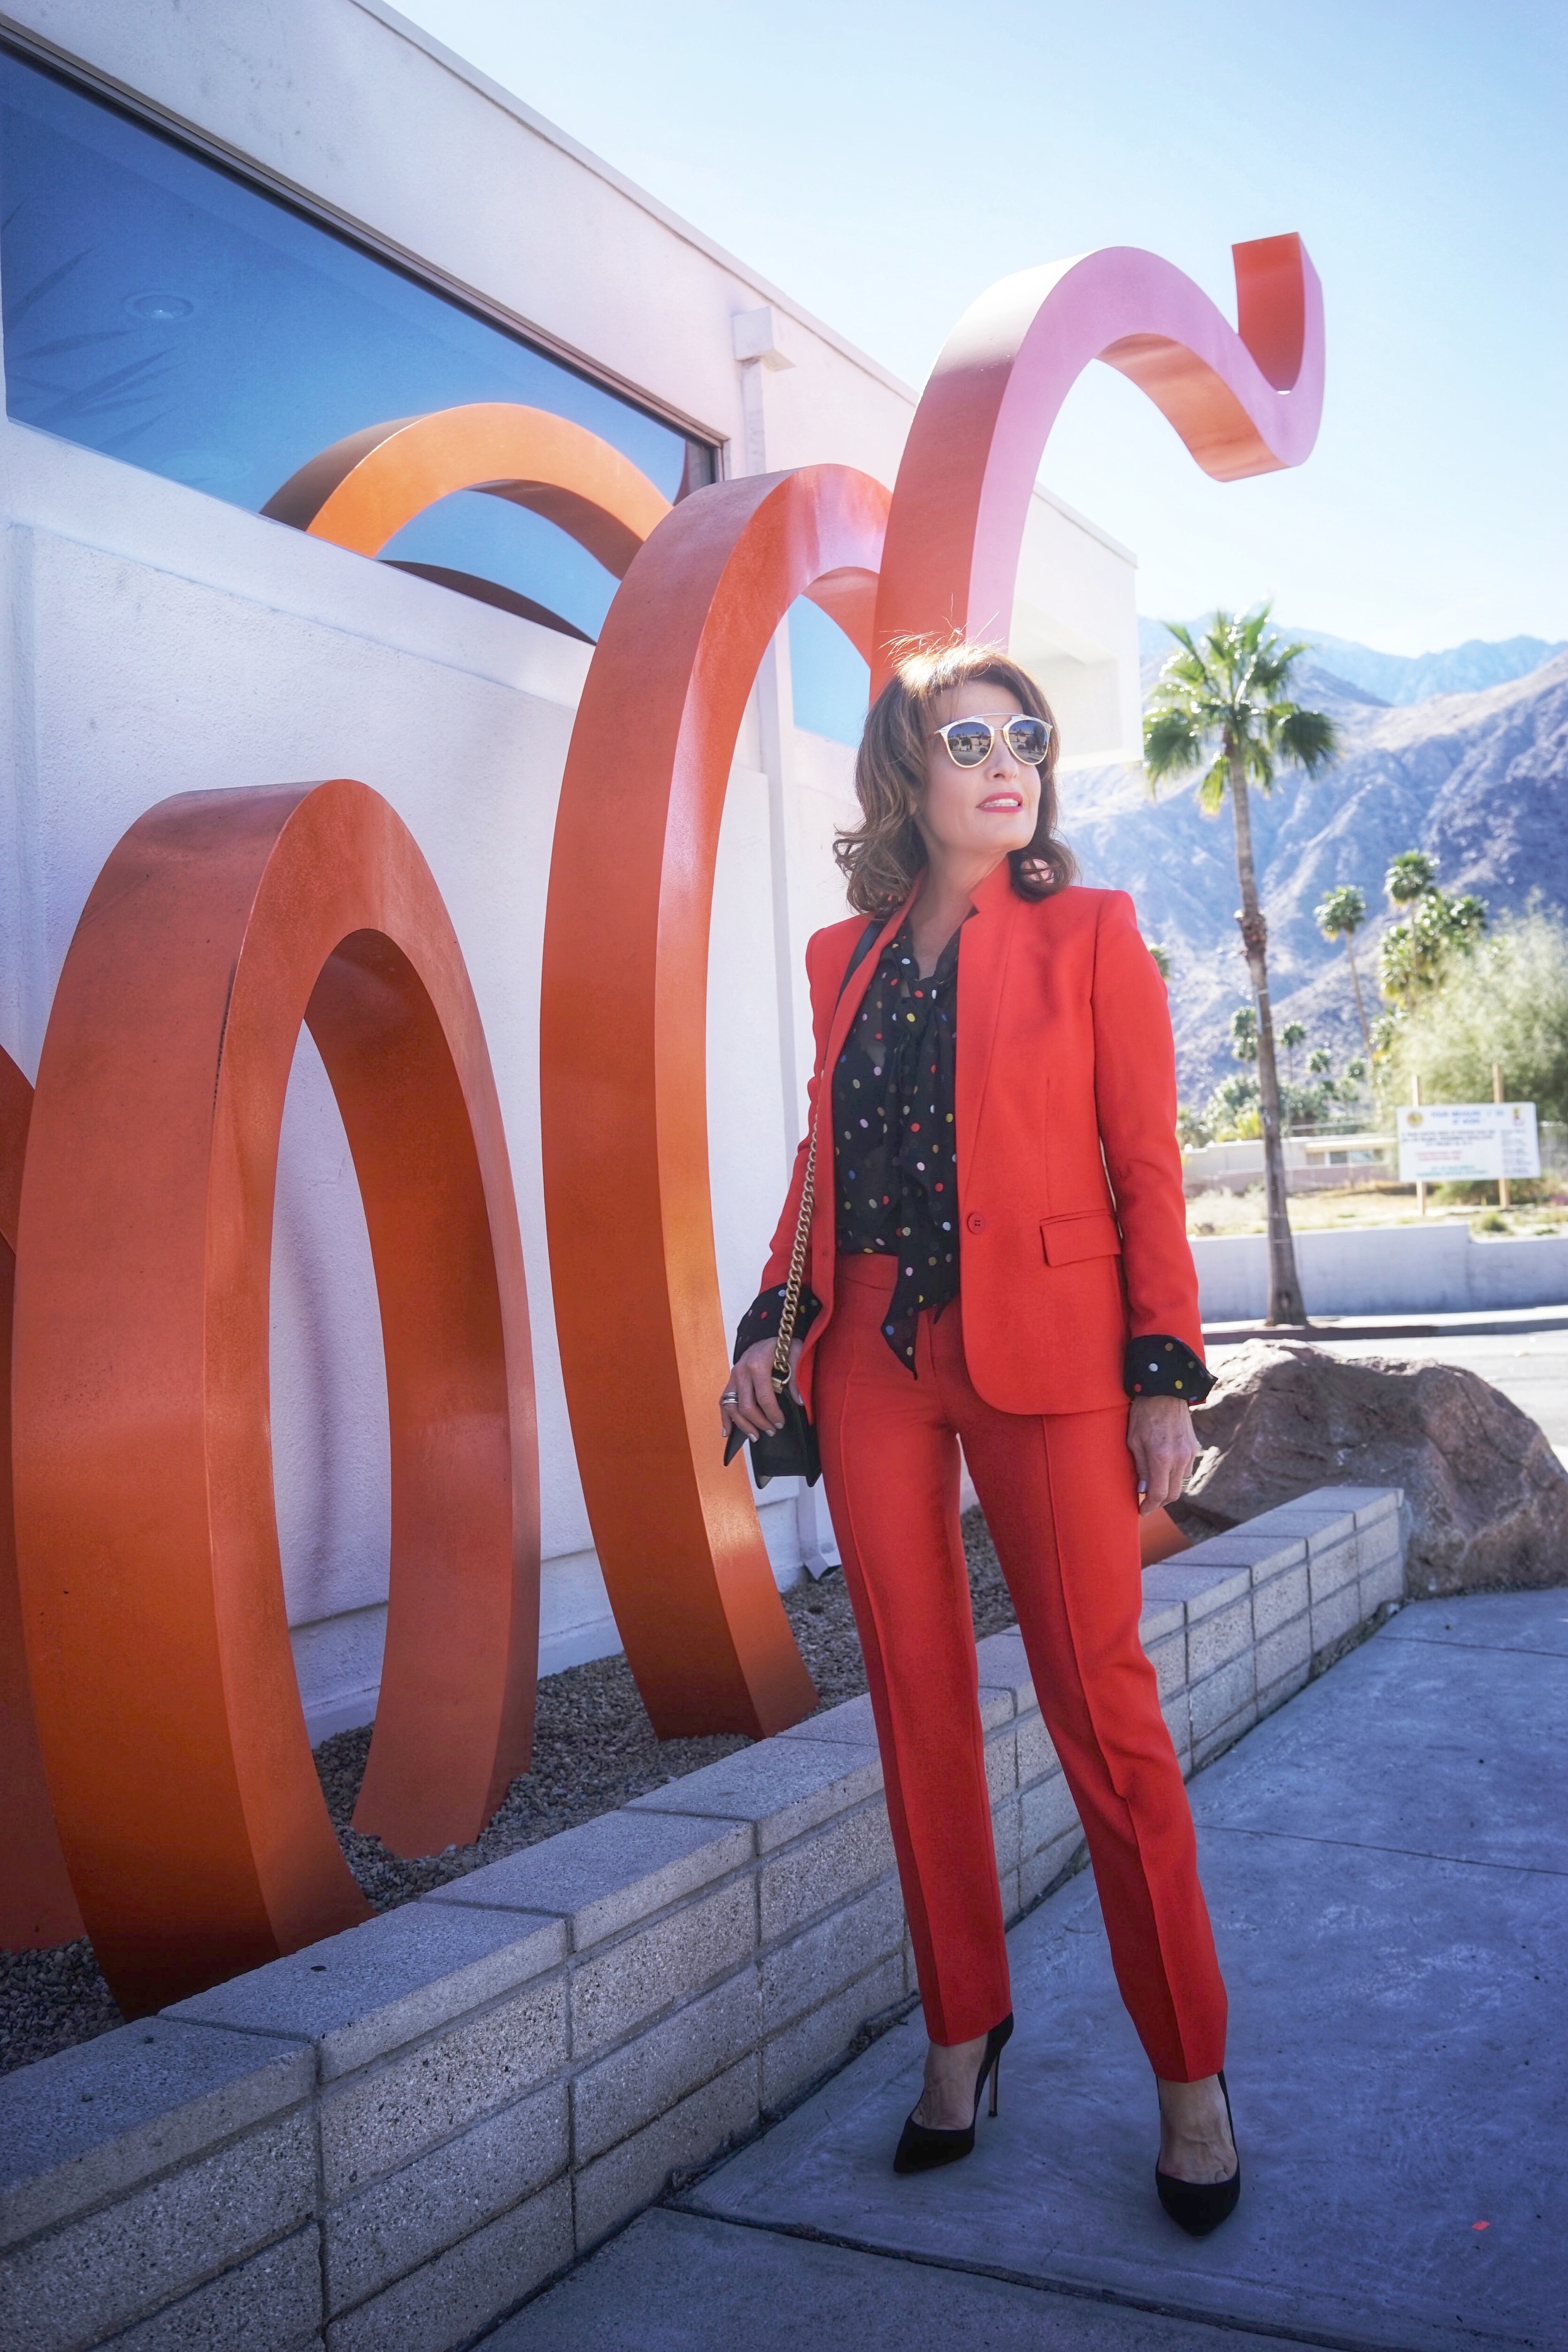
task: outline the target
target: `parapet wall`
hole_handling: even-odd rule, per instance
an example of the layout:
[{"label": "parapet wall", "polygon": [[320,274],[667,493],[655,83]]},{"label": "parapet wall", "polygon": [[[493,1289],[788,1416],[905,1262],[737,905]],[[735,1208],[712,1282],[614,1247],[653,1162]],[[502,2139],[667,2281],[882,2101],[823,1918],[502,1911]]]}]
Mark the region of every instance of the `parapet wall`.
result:
[{"label": "parapet wall", "polygon": [[[219,2343],[236,2352],[451,2352],[664,2192],[792,2104],[915,1990],[868,1700],[861,1697],[353,1930],[0,2081],[0,2352],[189,2352]],[[1142,1631],[1184,1772],[1195,1771],[1291,1696],[1403,1595],[1404,1537],[1396,1491],[1332,1487],[1277,1509],[1147,1572]],[[981,1685],[998,1861],[1009,1917],[1029,1907],[1082,1853],[1079,1824],[1036,1702],[1019,1636],[1005,1633],[980,1643]]]},{"label": "parapet wall", "polygon": [[[1295,1234],[1294,1246],[1307,1312],[1310,1317],[1440,1313],[1550,1306],[1568,1301],[1568,1236],[1540,1235],[1476,1238],[1463,1223],[1435,1220],[1427,1224],[1310,1230]],[[1205,1323],[1260,1320],[1268,1309],[1268,1243],[1260,1234],[1197,1235],[1191,1244],[1199,1277],[1201,1311]]]}]

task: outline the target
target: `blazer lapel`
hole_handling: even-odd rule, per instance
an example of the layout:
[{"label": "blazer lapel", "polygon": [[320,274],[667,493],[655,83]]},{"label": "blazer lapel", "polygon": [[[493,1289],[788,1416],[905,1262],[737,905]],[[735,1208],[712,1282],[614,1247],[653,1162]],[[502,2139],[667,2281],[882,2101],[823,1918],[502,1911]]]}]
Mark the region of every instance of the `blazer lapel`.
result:
[{"label": "blazer lapel", "polygon": [[960,934],[955,1085],[955,1124],[961,1189],[973,1160],[974,1147],[1002,1001],[1006,965],[1021,902],[1012,887],[1010,864],[1005,858],[973,893],[974,916],[964,922]]},{"label": "blazer lapel", "polygon": [[[866,993],[883,950],[904,919],[918,894],[919,883],[904,902],[888,917],[874,943],[839,996],[831,1020],[819,1075],[818,1104],[828,1101],[822,1092],[822,1078],[833,1070]],[[830,1106],[828,1102],[829,1121],[827,1132],[831,1132]]]},{"label": "blazer lapel", "polygon": [[809,1255],[813,1287],[826,1310],[814,1325],[806,1341],[807,1358],[831,1316],[837,1247],[832,1074],[885,946],[903,919],[919,891],[919,882],[904,902],[889,916],[872,946],[840,994],[831,1017],[823,1058],[816,1073],[816,1111],[818,1142]]}]

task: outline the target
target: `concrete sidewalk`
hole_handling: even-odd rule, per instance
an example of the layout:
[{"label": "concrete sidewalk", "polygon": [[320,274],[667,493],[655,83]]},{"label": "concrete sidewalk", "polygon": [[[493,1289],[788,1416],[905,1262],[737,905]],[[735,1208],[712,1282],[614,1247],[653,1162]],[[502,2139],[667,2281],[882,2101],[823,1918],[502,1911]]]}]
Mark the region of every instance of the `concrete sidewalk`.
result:
[{"label": "concrete sidewalk", "polygon": [[917,2095],[923,2038],[918,2015],[890,2033],[779,2126],[623,2235],[485,2340],[497,2352],[728,2352],[753,2343],[776,2352],[919,2347],[963,2336],[978,2347],[1082,2347],[1088,2352],[1206,2352],[1247,2336],[1393,2352],[1568,2346],[1568,2128],[1560,2092],[1559,2042],[1568,1927],[1568,1848],[1559,1763],[1568,1691],[1568,1591],[1415,1604],[1192,1783],[1206,1885],[1232,1996],[1230,2082],[1246,2185],[1238,2214],[1208,2242],[1184,2240],[1153,2200],[1154,2107],[1146,2067],[1117,1998],[1090,1882],[1074,1878],[1011,1936],[1017,2031],[1004,2064],[1001,2118],[982,2125],[975,2157],[944,2173],[900,2181],[889,2163],[900,2120]]}]

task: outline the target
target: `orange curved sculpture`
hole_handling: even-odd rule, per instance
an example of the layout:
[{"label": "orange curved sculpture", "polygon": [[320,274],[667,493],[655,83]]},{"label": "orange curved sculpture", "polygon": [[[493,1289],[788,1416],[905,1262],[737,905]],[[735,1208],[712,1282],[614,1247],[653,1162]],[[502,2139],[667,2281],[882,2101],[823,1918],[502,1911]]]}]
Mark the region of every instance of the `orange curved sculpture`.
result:
[{"label": "orange curved sculpture", "polygon": [[[957,630],[979,640],[1007,640],[1027,505],[1050,429],[1071,385],[1098,357],[1135,381],[1168,418],[1199,464],[1216,479],[1232,480],[1300,463],[1313,447],[1321,413],[1325,341],[1321,286],[1300,238],[1292,234],[1233,247],[1239,322],[1235,329],[1193,280],[1157,256],[1133,248],[1110,248],[1004,278],[980,297],[952,331],[921,399],[895,483],[875,625],[879,653],[901,638]],[[885,671],[874,662],[874,691]]]},{"label": "orange curved sculpture", "polygon": [[384,1678],[356,1824],[407,1853],[471,1839],[529,1754],[537,1654],[538,1536],[531,1371],[521,1243],[499,1104],[463,957],[427,866],[395,813],[363,784],[187,793],[153,808],[120,841],[89,898],[58,986],[35,1093],[18,1224],[14,1441],[17,1551],[38,1733],[70,1877],[104,1971],[127,2013],[142,2013],[353,1923],[367,1911],[340,1855],[312,1766],[290,1654],[279,1558],[268,1424],[268,1276],[275,1173],[284,1097],[301,1021],[308,1021],[335,1089],[363,1199],[381,1306],[392,1445],[392,1567]]},{"label": "orange curved sculpture", "polygon": [[[1123,371],[1157,402],[1205,468],[1224,480],[1300,462],[1314,442],[1322,403],[1323,331],[1319,283],[1298,236],[1236,247],[1239,330],[1183,274],[1151,254],[1115,248],[1003,280],[974,305],[950,339],[917,409],[891,499],[864,478],[826,467],[697,491],[658,529],[612,604],[579,709],[558,816],[543,961],[542,1102],[547,1206],[563,1373],[595,1540],[629,1661],[659,1733],[775,1728],[799,1708],[803,1669],[781,1624],[749,1491],[720,1471],[712,1403],[724,1367],[707,1182],[704,1053],[707,940],[719,813],[740,709],[766,637],[795,594],[810,593],[847,628],[881,681],[893,642],[950,632],[1006,638],[1029,498],[1051,425],[1076,377],[1097,356]],[[823,535],[812,556],[783,552],[785,518],[821,534],[847,501],[858,510],[858,553]],[[869,637],[864,621],[870,572],[880,571]],[[636,1414],[626,1413],[626,1365],[637,1366]]]},{"label": "orange curved sculpture", "polygon": [[369,426],[316,455],[281,487],[262,509],[264,514],[362,554],[374,557],[406,523],[441,499],[461,489],[479,489],[538,513],[565,531],[619,579],[670,506],[651,480],[607,441],[565,418],[522,404],[485,402]]},{"label": "orange curved sculpture", "polygon": [[709,922],[721,816],[740,723],[764,649],[794,600],[813,593],[867,652],[888,492],[853,469],[821,466],[784,477],[749,478],[698,491],[675,509],[636,560],[610,609],[578,709],[557,815],[546,919],[542,1000],[542,1135],[557,1329],[577,1456],[599,1558],[628,1659],[658,1735],[729,1730],[769,1734],[809,1712],[816,1696],[787,1625],[743,1471],[723,1469],[715,1401],[727,1362],[711,1226],[707,1147],[706,1040]]},{"label": "orange curved sculpture", "polygon": [[48,1948],[81,1936],[85,1929],[61,1850],[40,1753],[26,1659],[16,1555],[11,1468],[11,1368],[17,1217],[32,1099],[32,1087],[10,1056],[0,1048],[0,1951]]}]

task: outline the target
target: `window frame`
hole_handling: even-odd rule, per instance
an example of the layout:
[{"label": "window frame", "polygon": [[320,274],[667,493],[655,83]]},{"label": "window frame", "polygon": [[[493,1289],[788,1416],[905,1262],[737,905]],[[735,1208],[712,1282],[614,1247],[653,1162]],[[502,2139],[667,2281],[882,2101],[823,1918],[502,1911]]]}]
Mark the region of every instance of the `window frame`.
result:
[{"label": "window frame", "polygon": [[[674,408],[458,278],[151,99],[12,20],[0,16],[0,49],[188,152],[200,161],[289,211],[534,352],[623,402],[655,423],[710,452],[712,481],[725,478],[728,438]],[[16,421],[0,402],[5,424]]]}]

